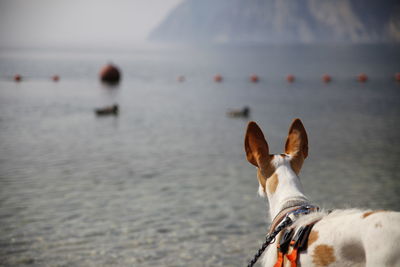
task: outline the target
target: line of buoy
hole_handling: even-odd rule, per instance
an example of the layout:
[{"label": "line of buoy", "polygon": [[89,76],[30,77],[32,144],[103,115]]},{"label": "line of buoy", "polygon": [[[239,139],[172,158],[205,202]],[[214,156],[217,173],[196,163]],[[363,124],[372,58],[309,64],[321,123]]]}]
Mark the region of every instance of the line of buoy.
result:
[{"label": "line of buoy", "polygon": [[293,83],[295,80],[295,76],[292,74],[288,74],[286,78],[286,79],[289,83]]},{"label": "line of buoy", "polygon": [[[364,82],[368,81],[368,76],[364,73],[359,73],[361,74],[357,75],[357,80],[360,82]],[[249,77],[249,81],[253,83],[257,83],[260,80],[259,76],[255,74],[251,74]],[[323,74],[322,77],[322,81],[325,83],[330,83],[332,80],[332,76],[328,74]],[[291,83],[295,82],[296,78],[294,74],[288,74],[286,77],[287,82]],[[223,78],[220,74],[216,74],[214,77],[214,81],[217,82],[222,82]],[[400,72],[395,74],[395,80],[400,82]],[[184,76],[178,76],[177,81],[181,82],[185,80]]]},{"label": "line of buoy", "polygon": [[222,82],[223,78],[222,75],[218,74],[217,73],[214,77],[214,81],[217,82]]},{"label": "line of buoy", "polygon": [[60,79],[59,75],[53,75],[51,79],[55,82],[58,82]]},{"label": "line of buoy", "polygon": [[368,76],[364,73],[360,73],[357,78],[359,82],[362,82],[363,83],[367,81],[368,80]]},{"label": "line of buoy", "polygon": [[[15,82],[21,82],[23,79],[22,75],[18,74],[15,74],[13,78]],[[55,82],[58,82],[60,79],[59,75],[53,75],[52,77],[51,75],[51,80]]]},{"label": "line of buoy", "polygon": [[[15,74],[13,78],[14,81],[17,82],[21,82],[23,79],[22,75],[18,74]],[[59,75],[53,75],[52,77],[51,75],[51,80],[55,81],[53,82],[58,82],[60,79]]]},{"label": "line of buoy", "polygon": [[323,82],[327,83],[331,82],[332,79],[330,75],[328,74],[324,74],[322,77]]},{"label": "line of buoy", "polygon": [[[118,83],[121,77],[120,71],[115,65],[111,64],[107,64],[100,69],[99,76],[101,81],[113,84]],[[357,74],[357,81],[363,83],[367,82],[369,78],[367,74],[363,73]],[[256,74],[251,74],[249,77],[249,81],[253,83],[257,83],[260,81],[260,77]],[[327,83],[332,82],[332,76],[326,73],[322,75],[322,82]],[[296,78],[294,74],[288,74],[286,77],[286,81],[290,83],[295,82]],[[16,82],[20,82],[23,80],[23,76],[19,74],[15,74],[12,79]],[[219,83],[223,81],[223,76],[220,74],[216,74],[214,77],[214,81]],[[56,74],[50,77],[52,81],[57,82],[60,80],[60,76]],[[394,80],[400,83],[400,72],[394,73]],[[186,80],[186,76],[181,75],[177,77],[177,82],[183,82]]]},{"label": "line of buoy", "polygon": [[254,83],[257,83],[259,80],[259,76],[255,74],[251,74],[253,75],[250,75],[250,81]]},{"label": "line of buoy", "polygon": [[399,72],[395,74],[395,80],[398,82],[400,82],[400,72]]},{"label": "line of buoy", "polygon": [[22,76],[20,74],[16,74],[15,76],[14,74],[14,81],[19,82],[22,80]]}]

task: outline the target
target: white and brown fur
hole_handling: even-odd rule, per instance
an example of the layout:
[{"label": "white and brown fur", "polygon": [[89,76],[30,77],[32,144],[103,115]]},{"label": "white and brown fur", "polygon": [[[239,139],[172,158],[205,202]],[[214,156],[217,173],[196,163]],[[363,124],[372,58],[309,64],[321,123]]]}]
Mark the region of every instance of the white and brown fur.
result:
[{"label": "white and brown fur", "polygon": [[[322,211],[300,217],[291,227],[296,227],[320,219],[313,227],[308,240],[308,248],[299,255],[298,266],[321,266],[344,267],[349,266],[386,267],[400,266],[400,212],[377,210],[344,209],[346,210],[335,210],[329,213]],[[257,176],[259,183],[259,194],[268,198],[270,215],[273,219],[290,200],[308,201],[303,191],[298,175],[305,159],[308,155],[308,141],[306,131],[300,119],[295,119],[290,127],[285,147],[285,153],[278,155],[269,154],[268,144],[261,130],[254,121],[248,124],[245,140],[245,148],[248,161],[257,167]],[[273,266],[277,258],[277,250],[275,242],[265,251],[262,260],[262,266]],[[289,262],[285,262],[285,266],[290,266]]]}]

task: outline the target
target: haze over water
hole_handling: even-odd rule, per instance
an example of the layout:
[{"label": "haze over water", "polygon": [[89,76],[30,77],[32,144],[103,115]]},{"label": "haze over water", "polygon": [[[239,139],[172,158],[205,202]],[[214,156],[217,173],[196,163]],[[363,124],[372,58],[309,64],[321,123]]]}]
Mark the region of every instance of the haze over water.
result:
[{"label": "haze over water", "polygon": [[[308,133],[311,148],[300,177],[306,193],[313,202],[325,208],[354,207],[399,210],[400,170],[400,84],[394,81],[393,74],[400,71],[400,50],[398,46],[364,46],[309,46],[225,47],[181,49],[144,48],[124,51],[48,50],[31,49],[3,51],[0,57],[0,266],[242,266],[257,250],[268,227],[267,208],[265,201],[257,196],[256,169],[245,160],[243,141],[247,120],[227,118],[225,114],[228,109],[250,106],[251,118],[261,126],[267,138],[272,153],[282,153],[288,128],[293,118],[300,116]],[[122,69],[122,81],[115,89],[102,85],[97,76],[100,67],[111,60]],[[114,103],[120,104],[119,117],[96,117],[93,109]],[[356,82],[356,75],[361,72],[368,73],[369,81],[363,84]],[[321,82],[321,75],[328,72],[334,79],[328,85]],[[251,73],[259,74],[260,82],[256,84],[248,82]],[[223,83],[213,83],[213,76],[219,72],[224,78]],[[296,75],[296,81],[290,85],[284,78],[289,73]],[[11,79],[16,72],[23,76],[23,82],[16,83]],[[57,84],[49,79],[54,73],[61,76]],[[182,84],[175,80],[181,74],[187,79]]]}]

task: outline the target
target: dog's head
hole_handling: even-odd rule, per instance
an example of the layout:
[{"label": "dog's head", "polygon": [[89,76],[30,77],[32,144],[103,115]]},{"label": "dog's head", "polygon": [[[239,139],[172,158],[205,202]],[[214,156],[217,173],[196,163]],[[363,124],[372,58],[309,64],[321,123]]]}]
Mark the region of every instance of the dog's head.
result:
[{"label": "dog's head", "polygon": [[257,175],[259,183],[259,192],[262,196],[274,194],[280,182],[290,182],[288,181],[279,181],[279,179],[287,179],[281,175],[278,177],[276,170],[282,165],[287,165],[289,170],[294,175],[288,175],[297,177],[303,164],[304,160],[308,155],[308,140],[306,131],[300,119],[294,119],[289,129],[289,131],[285,146],[285,154],[270,154],[268,144],[262,131],[256,123],[252,121],[248,124],[245,137],[245,148],[247,159],[250,163],[256,166],[258,171]]}]

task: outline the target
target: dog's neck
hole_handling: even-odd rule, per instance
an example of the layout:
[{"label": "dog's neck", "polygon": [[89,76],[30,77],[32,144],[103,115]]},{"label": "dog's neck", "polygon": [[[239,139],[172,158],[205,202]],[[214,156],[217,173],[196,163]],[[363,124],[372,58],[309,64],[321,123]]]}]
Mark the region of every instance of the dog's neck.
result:
[{"label": "dog's neck", "polygon": [[275,156],[272,162],[276,168],[275,173],[278,177],[278,185],[276,190],[273,194],[267,191],[267,199],[268,197],[270,215],[271,219],[278,215],[281,211],[289,207],[303,204],[308,203],[308,199],[304,194],[299,178],[296,174],[292,169],[290,163],[289,158],[284,158],[280,156]]}]

